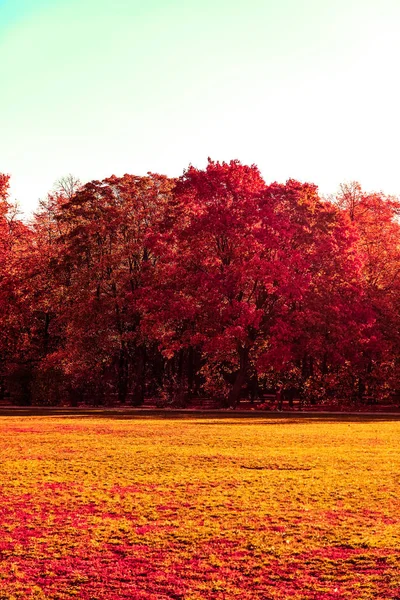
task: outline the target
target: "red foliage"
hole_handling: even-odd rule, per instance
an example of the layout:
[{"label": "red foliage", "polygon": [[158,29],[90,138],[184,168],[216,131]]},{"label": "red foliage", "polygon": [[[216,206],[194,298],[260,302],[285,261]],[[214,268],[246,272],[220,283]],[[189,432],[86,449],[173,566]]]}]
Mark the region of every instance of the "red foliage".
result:
[{"label": "red foliage", "polygon": [[364,194],[358,184],[343,186],[335,204],[320,200],[316,186],[291,180],[266,186],[256,166],[246,166],[237,161],[222,163],[209,161],[205,171],[190,167],[177,181],[154,173],[142,178],[129,175],[81,184],[69,176],[41,206],[32,223],[24,226],[8,199],[8,176],[0,175],[0,365],[1,395],[7,388],[22,401],[49,402],[90,400],[141,403],[147,395],[182,402],[192,395],[217,395],[229,405],[236,405],[245,388],[252,397],[278,384],[298,390],[306,401],[334,397],[381,397],[398,386],[400,374],[398,359],[400,307],[398,300],[400,267],[398,201],[379,194]]}]

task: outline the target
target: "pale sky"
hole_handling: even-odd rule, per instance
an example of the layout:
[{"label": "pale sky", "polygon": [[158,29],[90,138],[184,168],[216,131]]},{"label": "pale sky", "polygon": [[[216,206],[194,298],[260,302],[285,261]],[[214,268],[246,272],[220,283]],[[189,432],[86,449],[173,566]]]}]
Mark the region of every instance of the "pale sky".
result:
[{"label": "pale sky", "polygon": [[12,195],[26,212],[32,211],[60,177],[70,172],[84,181],[127,173],[144,174],[149,171],[179,176],[190,163],[204,168],[208,156],[217,161],[237,158],[245,163],[257,163],[267,183],[293,178],[318,184],[322,193],[333,193],[344,180],[359,180],[365,189],[400,194],[400,167],[399,162],[400,112],[400,0],[0,0],[0,171],[12,175]]}]

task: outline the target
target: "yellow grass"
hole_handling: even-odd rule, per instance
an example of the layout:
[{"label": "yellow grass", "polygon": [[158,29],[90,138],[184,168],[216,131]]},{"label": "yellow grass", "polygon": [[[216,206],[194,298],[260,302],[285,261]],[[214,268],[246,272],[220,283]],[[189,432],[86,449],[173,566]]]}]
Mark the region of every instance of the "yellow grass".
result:
[{"label": "yellow grass", "polygon": [[36,416],[0,418],[1,451],[0,476],[0,600],[81,598],[86,599],[248,599],[400,599],[400,422],[251,419],[128,419]]}]

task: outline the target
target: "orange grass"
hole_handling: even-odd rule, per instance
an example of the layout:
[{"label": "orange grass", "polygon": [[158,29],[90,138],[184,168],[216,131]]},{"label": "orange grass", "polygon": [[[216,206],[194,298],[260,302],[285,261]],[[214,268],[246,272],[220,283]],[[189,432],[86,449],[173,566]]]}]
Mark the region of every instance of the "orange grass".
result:
[{"label": "orange grass", "polygon": [[0,421],[1,443],[0,486],[0,600],[81,598],[86,600],[147,599],[322,599],[400,599],[400,461],[399,444],[400,422],[340,422],[262,419],[224,420],[189,419],[181,420],[157,419],[115,420],[111,418],[49,417],[1,417]]}]

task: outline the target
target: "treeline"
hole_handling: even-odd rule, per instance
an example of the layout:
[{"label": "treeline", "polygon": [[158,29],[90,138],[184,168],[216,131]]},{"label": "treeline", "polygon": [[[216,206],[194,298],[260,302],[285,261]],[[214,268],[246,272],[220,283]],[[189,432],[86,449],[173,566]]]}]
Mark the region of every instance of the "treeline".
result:
[{"label": "treeline", "polygon": [[399,201],[380,194],[367,194],[355,183],[343,185],[335,199],[321,201],[316,186],[291,180],[266,186],[256,166],[209,162],[205,171],[190,167],[178,180],[159,175],[112,177],[82,185],[71,177],[64,178],[41,205],[29,223],[23,222],[8,197],[8,176],[0,176],[0,398],[23,404],[125,403],[138,406],[147,398],[183,406],[193,398],[218,398],[223,405],[236,406],[242,394],[254,398],[280,385],[297,390],[305,403],[328,400],[359,401],[365,396],[381,399],[400,387],[399,355],[400,343],[400,252]]}]

